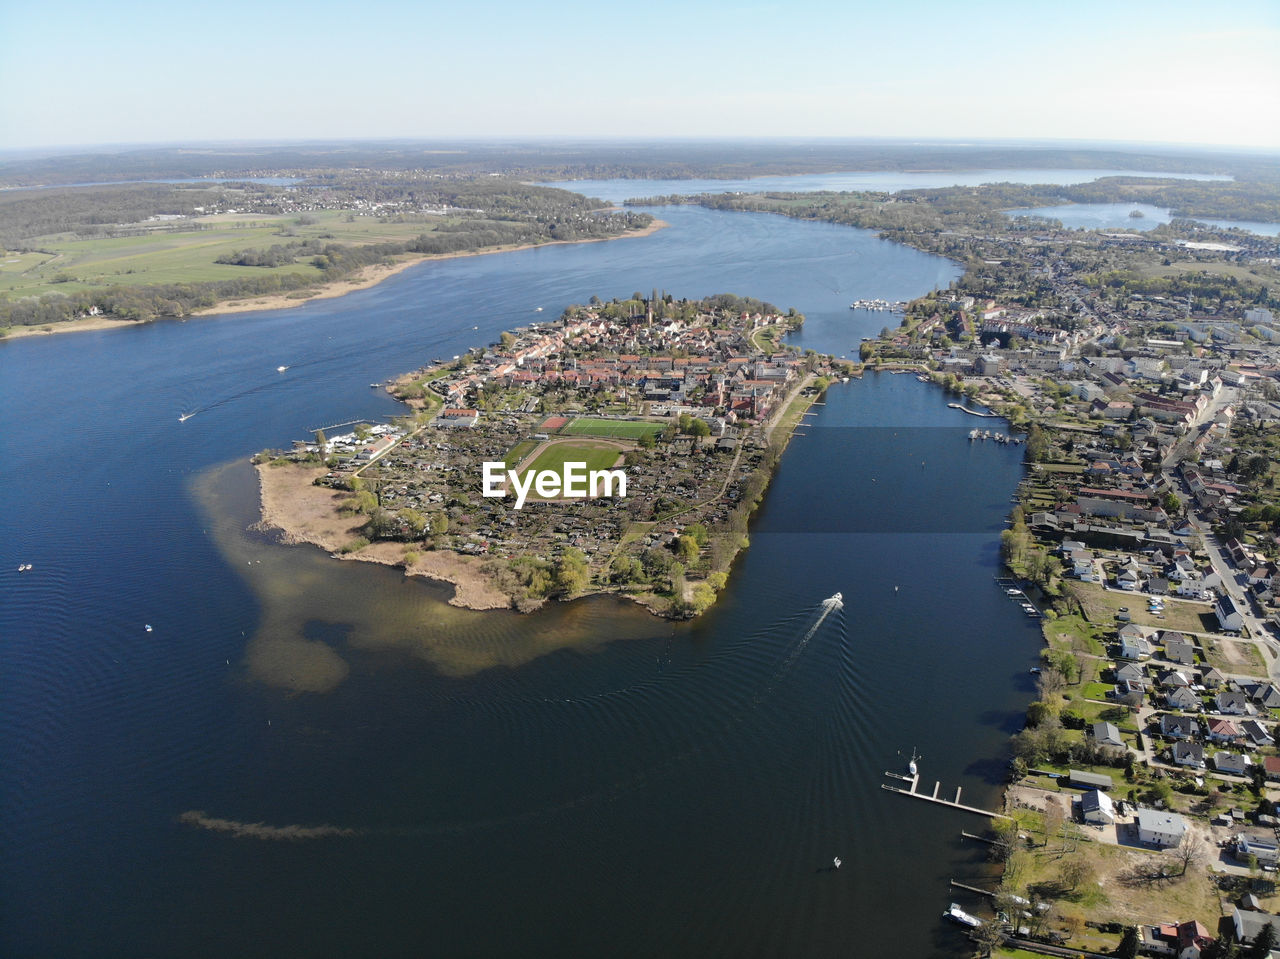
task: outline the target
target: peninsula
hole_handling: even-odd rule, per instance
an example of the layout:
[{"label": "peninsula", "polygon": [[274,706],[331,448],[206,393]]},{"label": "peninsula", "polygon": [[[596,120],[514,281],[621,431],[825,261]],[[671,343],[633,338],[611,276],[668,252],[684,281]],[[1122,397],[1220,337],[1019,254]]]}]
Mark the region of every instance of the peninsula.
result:
[{"label": "peninsula", "polygon": [[649,234],[663,225],[648,214],[622,210],[576,193],[497,177],[427,175],[420,172],[308,170],[299,176],[221,181],[103,184],[0,194],[0,335],[17,335],[103,328],[155,319],[284,308],[370,286],[424,260]]},{"label": "peninsula", "polygon": [[[281,530],[288,541],[314,543],[345,557],[401,565],[409,572],[455,583],[455,605],[534,609],[547,599],[610,592],[631,597],[659,615],[684,619],[711,607],[735,556],[747,544],[747,524],[792,430],[839,369],[827,358],[780,348],[779,337],[803,323],[803,315],[729,293],[696,302],[654,293],[571,307],[557,320],[506,332],[500,342],[401,376],[390,388],[413,412],[396,424],[360,427],[344,437],[318,434],[287,452],[259,456],[265,525]],[[597,474],[610,484],[593,490]]]}]

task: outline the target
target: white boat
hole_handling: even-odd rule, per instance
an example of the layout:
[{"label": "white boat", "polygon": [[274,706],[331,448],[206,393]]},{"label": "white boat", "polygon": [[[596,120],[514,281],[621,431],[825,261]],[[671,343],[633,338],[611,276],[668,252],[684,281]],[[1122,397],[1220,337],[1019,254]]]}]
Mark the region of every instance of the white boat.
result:
[{"label": "white boat", "polygon": [[843,608],[843,600],[841,592],[837,592],[823,601],[822,605],[827,607],[836,608]]},{"label": "white boat", "polygon": [[951,903],[947,911],[943,913],[943,918],[947,918],[971,928],[975,928],[981,925],[981,920],[964,911],[956,903]]},{"label": "white boat", "polygon": [[179,422],[184,422],[188,419],[195,414],[189,413],[185,413],[180,415]]},{"label": "white boat", "polygon": [[908,763],[907,769],[910,776],[914,777],[918,775],[918,771],[917,760],[920,758],[917,753],[914,746],[912,756]]},{"label": "white boat", "polygon": [[281,365],[277,367],[277,372],[281,373],[286,371],[289,367],[286,365]]},{"label": "white boat", "polygon": [[838,869],[842,866],[842,861],[838,856],[833,858],[833,868]]},{"label": "white boat", "polygon": [[542,312],[544,308],[540,307],[536,307],[538,308],[535,308],[535,312]]}]

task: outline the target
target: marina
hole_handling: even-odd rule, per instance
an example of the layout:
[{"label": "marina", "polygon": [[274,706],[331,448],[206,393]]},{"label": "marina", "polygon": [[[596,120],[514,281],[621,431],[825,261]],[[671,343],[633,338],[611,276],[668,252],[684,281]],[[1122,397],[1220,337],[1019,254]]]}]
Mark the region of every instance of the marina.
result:
[{"label": "marina", "polygon": [[[1005,434],[988,430],[980,430],[975,428],[969,432],[968,437],[970,441],[983,441],[992,440],[997,443],[1004,445],[1020,445],[1024,442],[1024,438],[1019,436],[1012,436]],[[971,411],[965,410],[965,412],[973,412]]]},{"label": "marina", "polygon": [[871,299],[859,299],[850,304],[850,309],[858,309],[876,312],[894,312],[899,313],[905,310],[907,303],[903,301],[891,301],[881,298],[873,298]]}]

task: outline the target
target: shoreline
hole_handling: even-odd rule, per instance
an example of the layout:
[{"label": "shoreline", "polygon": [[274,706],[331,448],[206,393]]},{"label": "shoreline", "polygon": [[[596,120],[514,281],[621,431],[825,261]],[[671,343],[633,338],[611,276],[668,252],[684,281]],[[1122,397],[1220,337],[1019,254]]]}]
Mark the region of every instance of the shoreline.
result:
[{"label": "shoreline", "polygon": [[422,263],[519,251],[551,246],[605,242],[622,239],[647,237],[669,226],[668,222],[656,219],[644,229],[614,236],[589,238],[578,240],[556,240],[543,243],[513,244],[457,253],[414,255],[409,259],[391,264],[378,264],[363,268],[351,276],[319,285],[313,289],[232,300],[182,316],[160,316],[145,320],[121,320],[106,316],[89,317],[41,326],[13,327],[0,338],[0,342],[34,337],[135,327],[159,321],[280,310],[298,307],[316,300],[333,299],[373,287],[388,279]]},{"label": "shoreline", "polygon": [[[343,553],[344,548],[356,538],[365,521],[363,516],[344,517],[339,512],[339,502],[346,498],[344,493],[312,484],[313,479],[324,474],[326,468],[318,466],[256,464],[260,503],[259,529],[278,531],[284,545],[308,544],[319,547],[336,559],[370,562],[403,568],[406,576],[421,576],[454,586],[454,596],[449,599],[450,605],[477,611],[511,608],[509,597],[494,588],[477,560],[449,551],[415,551],[410,544],[386,541],[372,543],[355,552]],[[418,552],[418,558],[406,565],[406,552]]]}]

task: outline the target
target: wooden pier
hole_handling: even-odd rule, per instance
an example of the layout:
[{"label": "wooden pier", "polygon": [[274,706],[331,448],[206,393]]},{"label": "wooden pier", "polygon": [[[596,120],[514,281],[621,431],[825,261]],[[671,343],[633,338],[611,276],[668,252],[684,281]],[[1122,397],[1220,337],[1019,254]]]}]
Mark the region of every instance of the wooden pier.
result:
[{"label": "wooden pier", "polygon": [[977,894],[991,898],[995,898],[996,892],[969,885],[952,879],[949,884],[953,887],[958,888],[971,893]]},{"label": "wooden pier", "polygon": [[960,802],[962,787],[957,787],[954,799],[940,798],[938,794],[940,790],[940,782],[936,781],[931,795],[917,791],[920,777],[918,773],[913,776],[906,776],[886,770],[885,775],[910,784],[906,789],[882,782],[882,788],[893,792],[991,818],[1010,819],[1004,814],[967,805]]}]

